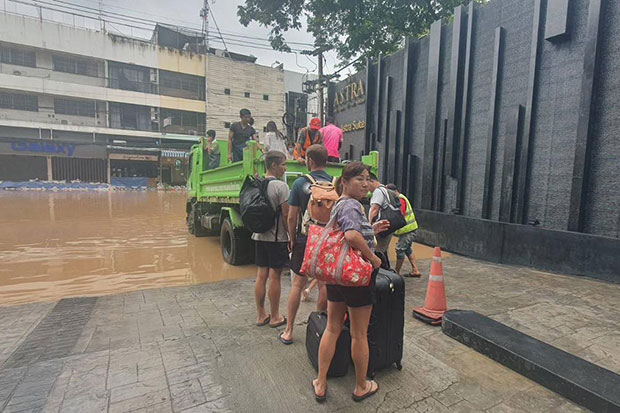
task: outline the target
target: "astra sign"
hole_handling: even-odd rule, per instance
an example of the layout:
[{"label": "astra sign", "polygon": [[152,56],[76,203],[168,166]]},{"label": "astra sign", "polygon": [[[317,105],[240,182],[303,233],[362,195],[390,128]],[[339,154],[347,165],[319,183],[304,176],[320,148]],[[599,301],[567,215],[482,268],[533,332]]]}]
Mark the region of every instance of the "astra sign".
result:
[{"label": "astra sign", "polygon": [[54,155],[62,155],[70,157],[74,155],[77,146],[72,144],[49,142],[14,142],[10,144],[13,152],[27,152]]}]

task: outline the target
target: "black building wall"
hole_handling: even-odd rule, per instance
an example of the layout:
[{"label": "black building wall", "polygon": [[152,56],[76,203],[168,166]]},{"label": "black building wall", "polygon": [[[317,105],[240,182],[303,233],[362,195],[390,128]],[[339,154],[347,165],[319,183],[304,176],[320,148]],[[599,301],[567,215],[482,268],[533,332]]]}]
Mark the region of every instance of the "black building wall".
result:
[{"label": "black building wall", "polygon": [[[431,243],[440,239],[446,249],[496,261],[518,263],[620,280],[620,78],[620,2],[609,0],[494,0],[485,5],[470,5],[455,9],[455,18],[447,24],[435,23],[425,38],[408,41],[404,48],[391,56],[380,56],[353,78],[367,80],[365,103],[335,113],[337,125],[365,118],[367,130],[345,133],[345,147],[380,150],[382,180],[396,183],[408,194],[421,219],[421,237]],[[607,266],[598,266],[593,258],[590,269],[563,256],[561,264],[549,245],[550,240],[564,240],[566,250],[592,245],[592,257],[596,256],[597,238],[611,254]],[[451,235],[449,224],[460,217],[466,218],[468,232]],[[499,249],[491,254],[487,247],[467,250],[462,242],[483,245],[491,235]],[[529,243],[517,242],[521,230]],[[347,84],[348,80],[336,85],[336,92]],[[525,226],[537,222],[536,228]]]}]

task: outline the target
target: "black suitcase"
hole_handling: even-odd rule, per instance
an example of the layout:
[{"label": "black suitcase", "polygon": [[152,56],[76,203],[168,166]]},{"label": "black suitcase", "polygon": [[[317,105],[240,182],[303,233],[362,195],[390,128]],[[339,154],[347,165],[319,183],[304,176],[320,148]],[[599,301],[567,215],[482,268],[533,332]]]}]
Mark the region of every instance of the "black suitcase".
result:
[{"label": "black suitcase", "polygon": [[376,278],[376,302],[373,307],[368,330],[369,354],[368,377],[374,377],[376,371],[388,367],[393,364],[401,371],[402,367],[404,324],[405,302],[405,286],[404,279],[394,271],[379,269]]},{"label": "black suitcase", "polygon": [[[327,324],[327,314],[324,312],[313,312],[309,315],[306,334],[306,347],[309,359],[313,366],[318,372],[318,354],[320,341]],[[328,377],[339,377],[347,374],[349,365],[351,362],[351,356],[350,352],[351,346],[351,338],[348,326],[344,326],[341,334],[337,342],[335,353],[328,372]]]}]

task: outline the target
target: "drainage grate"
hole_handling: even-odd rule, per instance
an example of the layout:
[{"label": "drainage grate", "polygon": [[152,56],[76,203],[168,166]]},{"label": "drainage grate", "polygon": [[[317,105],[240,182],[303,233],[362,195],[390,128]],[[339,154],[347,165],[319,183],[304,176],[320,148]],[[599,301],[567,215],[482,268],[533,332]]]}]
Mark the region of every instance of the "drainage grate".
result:
[{"label": "drainage grate", "polygon": [[1,368],[15,368],[30,365],[36,362],[61,358],[68,356],[76,344],[85,326],[90,318],[91,313],[97,301],[97,297],[88,297],[84,298],[73,298],[60,300],[41,322],[34,329],[4,364]]}]

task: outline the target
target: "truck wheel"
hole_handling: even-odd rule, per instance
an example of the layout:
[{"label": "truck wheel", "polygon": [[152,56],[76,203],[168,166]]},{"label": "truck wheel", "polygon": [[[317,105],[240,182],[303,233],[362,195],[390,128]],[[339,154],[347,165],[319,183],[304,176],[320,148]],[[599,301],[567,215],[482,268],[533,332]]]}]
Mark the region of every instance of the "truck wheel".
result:
[{"label": "truck wheel", "polygon": [[189,232],[197,237],[202,237],[210,235],[209,231],[202,227],[200,220],[201,215],[200,210],[197,204],[192,204],[190,212],[188,216],[188,228]]},{"label": "truck wheel", "polygon": [[234,229],[230,218],[226,218],[221,225],[220,240],[220,244],[223,258],[226,263],[233,265],[241,265],[250,262],[253,250],[251,247],[251,242],[250,235],[247,231]]}]

